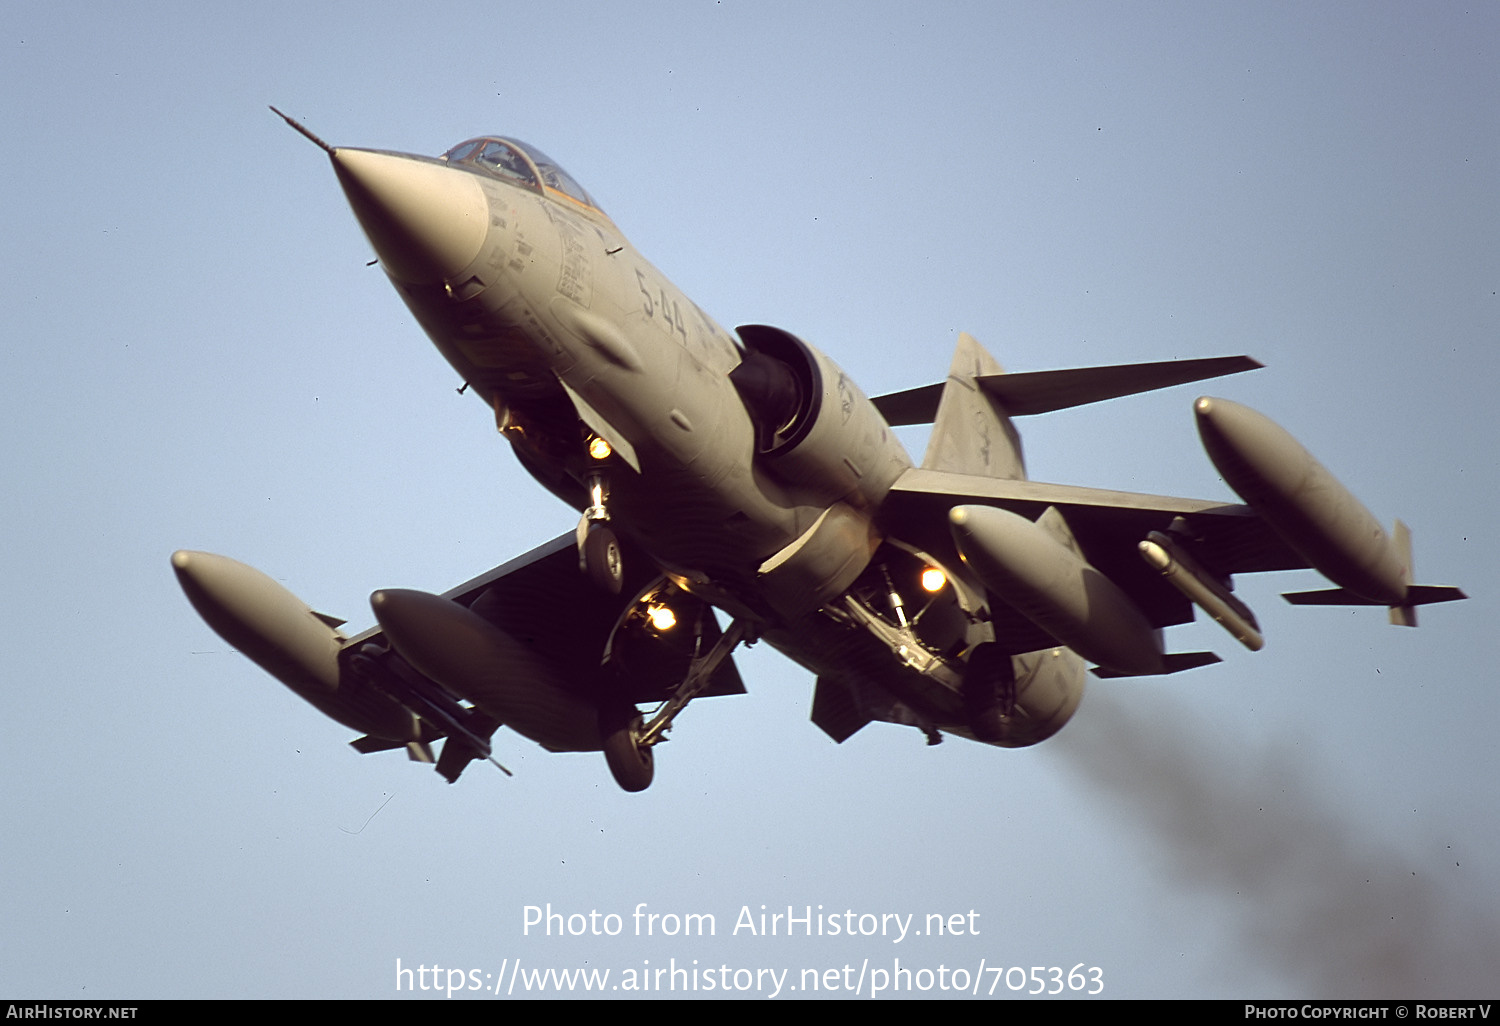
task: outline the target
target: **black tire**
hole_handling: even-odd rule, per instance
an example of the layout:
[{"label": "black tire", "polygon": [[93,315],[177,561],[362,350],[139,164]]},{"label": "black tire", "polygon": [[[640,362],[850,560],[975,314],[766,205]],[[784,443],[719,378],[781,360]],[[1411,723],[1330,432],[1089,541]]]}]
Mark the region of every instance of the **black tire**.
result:
[{"label": "black tire", "polygon": [[585,538],[582,555],[585,569],[590,579],[600,588],[610,594],[618,595],[621,590],[624,576],[622,551],[616,535],[611,528],[603,524],[595,524],[590,526]]},{"label": "black tire", "polygon": [[649,787],[654,777],[654,759],[651,746],[641,745],[638,741],[643,717],[632,709],[628,714],[601,718],[601,730],[605,759],[614,778],[623,790],[633,793],[642,791]]},{"label": "black tire", "polygon": [[965,670],[963,692],[970,729],[977,740],[996,743],[1005,737],[1008,726],[1007,720],[1015,707],[1015,681],[1011,656],[993,642],[980,644],[970,656]]}]

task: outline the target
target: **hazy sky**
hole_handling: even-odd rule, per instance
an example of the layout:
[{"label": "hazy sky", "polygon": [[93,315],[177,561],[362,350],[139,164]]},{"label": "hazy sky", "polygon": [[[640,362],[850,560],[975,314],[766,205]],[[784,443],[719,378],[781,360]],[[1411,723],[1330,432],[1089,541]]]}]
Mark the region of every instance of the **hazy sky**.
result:
[{"label": "hazy sky", "polygon": [[[1500,8],[1490,4],[274,4],[32,3],[7,4],[1,47],[5,347],[0,352],[3,704],[0,997],[393,997],[400,965],[476,971],[655,968],[843,969],[1100,966],[1105,996],[1480,996],[1500,977],[1500,759],[1496,747],[1496,386],[1500,381]],[[375,587],[446,588],[573,527],[577,517],[530,480],[385,282],[323,156],[265,108],[275,102],[332,143],[434,153],[475,134],[512,134],[542,147],[584,184],[651,261],[723,324],[775,323],[822,347],[873,395],[942,378],[958,331],[971,331],[1013,370],[1248,352],[1268,368],[1206,386],[1282,422],[1380,516],[1412,525],[1420,580],[1465,587],[1470,602],[1424,609],[1418,631],[1387,627],[1383,609],[1292,609],[1277,594],[1319,585],[1310,573],[1241,580],[1269,643],[1252,655],[1210,623],[1171,629],[1175,650],[1216,649],[1224,664],[1164,679],[1093,682],[1075,722],[1041,747],[1011,752],[877,723],[838,747],[808,722],[812,677],[762,646],[738,657],[750,695],[698,702],[680,717],[648,793],[619,792],[598,754],[554,756],[503,730],[496,749],[516,778],[475,765],[455,787],[396,753],[356,756],[349,735],[226,646],[186,604],[167,561],[179,546],[222,552],[264,569],[317,608],[365,627]],[[1193,431],[1190,386],[1023,421],[1031,475],[1044,480],[1228,500]],[[977,936],[765,938],[731,933],[741,907],[881,914],[976,913]],[[526,936],[523,909],[623,915],[619,937]],[[715,938],[635,938],[630,912],[713,913]]]}]

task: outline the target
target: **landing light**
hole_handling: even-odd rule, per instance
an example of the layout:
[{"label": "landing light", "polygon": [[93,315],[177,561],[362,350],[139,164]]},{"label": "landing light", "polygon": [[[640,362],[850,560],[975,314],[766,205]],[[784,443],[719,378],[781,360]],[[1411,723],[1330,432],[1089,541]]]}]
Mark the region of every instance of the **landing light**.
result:
[{"label": "landing light", "polygon": [[652,627],[658,631],[663,632],[671,630],[676,625],[676,616],[668,606],[657,604],[653,604],[647,607],[647,615]]},{"label": "landing light", "polygon": [[929,593],[935,593],[941,590],[946,584],[946,576],[942,570],[934,567],[927,567],[922,572],[920,579],[922,588]]},{"label": "landing light", "polygon": [[588,451],[590,456],[594,459],[600,461],[607,459],[612,453],[612,448],[609,442],[604,438],[597,436],[593,436],[588,443]]}]

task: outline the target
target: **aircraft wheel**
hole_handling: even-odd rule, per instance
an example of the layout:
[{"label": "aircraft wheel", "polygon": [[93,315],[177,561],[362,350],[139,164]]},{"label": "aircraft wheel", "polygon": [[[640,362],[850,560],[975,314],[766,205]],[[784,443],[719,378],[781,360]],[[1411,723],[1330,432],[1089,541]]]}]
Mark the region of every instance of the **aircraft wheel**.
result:
[{"label": "aircraft wheel", "polygon": [[1015,695],[1015,682],[1010,655],[995,643],[981,643],[971,655],[965,670],[963,690],[970,728],[978,741],[995,742],[1003,739],[1007,731],[1007,719],[1014,709]]},{"label": "aircraft wheel", "polygon": [[591,524],[584,541],[582,556],[585,569],[590,579],[599,587],[610,594],[619,594],[623,583],[623,557],[620,545],[614,531],[605,524]]},{"label": "aircraft wheel", "polygon": [[983,742],[994,743],[1004,739],[1006,735],[1007,719],[1001,712],[999,706],[993,706],[974,711],[969,714],[969,726],[976,739]]},{"label": "aircraft wheel", "polygon": [[651,746],[641,745],[638,740],[642,725],[642,715],[632,710],[627,717],[601,718],[604,755],[611,772],[619,786],[627,792],[640,792],[650,786],[654,776],[654,759]]}]

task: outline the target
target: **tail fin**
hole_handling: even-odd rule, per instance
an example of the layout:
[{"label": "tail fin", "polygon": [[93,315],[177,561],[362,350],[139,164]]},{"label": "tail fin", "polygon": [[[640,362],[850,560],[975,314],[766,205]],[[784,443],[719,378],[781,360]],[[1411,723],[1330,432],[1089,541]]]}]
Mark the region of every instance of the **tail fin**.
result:
[{"label": "tail fin", "polygon": [[984,379],[1005,376],[1001,364],[968,333],[960,333],[948,377],[941,387],[932,421],[934,425],[922,464],[926,468],[993,478],[1016,479],[1025,477],[1024,461],[1019,436],[1003,407],[981,383]]}]

